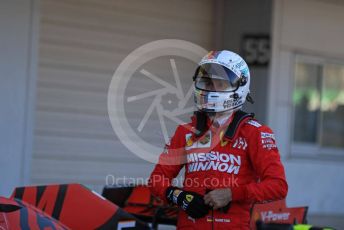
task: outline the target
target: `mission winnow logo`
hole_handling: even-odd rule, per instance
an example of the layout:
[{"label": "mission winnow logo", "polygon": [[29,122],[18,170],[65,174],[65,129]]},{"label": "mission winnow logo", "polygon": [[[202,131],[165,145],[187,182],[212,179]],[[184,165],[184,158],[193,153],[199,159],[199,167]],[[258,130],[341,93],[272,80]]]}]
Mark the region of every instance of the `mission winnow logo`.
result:
[{"label": "mission winnow logo", "polygon": [[188,167],[187,165],[188,172],[205,171],[213,170],[222,172],[226,172],[230,174],[238,174],[240,169],[241,163],[241,157],[228,153],[221,153],[216,151],[212,151],[208,153],[191,153],[187,155],[187,159]]}]

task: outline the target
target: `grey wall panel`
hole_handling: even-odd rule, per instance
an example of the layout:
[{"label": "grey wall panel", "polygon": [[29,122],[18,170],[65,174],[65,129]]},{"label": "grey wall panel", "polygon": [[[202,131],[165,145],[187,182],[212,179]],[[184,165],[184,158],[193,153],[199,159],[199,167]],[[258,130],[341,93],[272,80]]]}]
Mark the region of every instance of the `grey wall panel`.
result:
[{"label": "grey wall panel", "polygon": [[343,41],[343,35],[344,31],[342,23],[343,19],[344,4],[339,4],[339,1],[315,1],[309,0],[297,1],[293,0],[287,4],[283,4],[283,11],[282,16],[283,26],[281,29],[281,45],[285,49],[299,50],[305,52],[320,53],[318,54],[342,57],[344,56],[344,50],[341,49]]},{"label": "grey wall panel", "polygon": [[38,1],[34,0],[25,1],[21,0],[6,0],[1,1],[0,14],[0,27],[1,31],[0,42],[0,125],[0,179],[1,183],[0,188],[0,195],[7,196],[11,193],[14,187],[23,185],[29,183],[32,147],[34,106],[36,82],[37,49],[38,35],[38,14],[37,7]]},{"label": "grey wall panel", "polygon": [[[231,50],[240,54],[242,38],[245,35],[259,35],[263,34],[270,35],[271,27],[271,21],[272,1],[270,0],[253,1],[249,0],[232,0],[230,1],[224,1],[225,12],[224,17],[224,31],[223,48]],[[255,113],[257,118],[264,124],[267,120],[267,108],[266,104],[267,100],[268,74],[268,66],[258,67],[250,66],[251,80],[250,88],[255,102],[253,105],[247,103],[244,108],[246,111]]]},{"label": "grey wall panel", "polygon": [[[215,39],[213,35],[214,15],[212,0],[173,1],[163,0],[132,1],[58,0],[46,0],[41,3],[41,13],[39,61],[39,72],[37,96],[34,154],[32,169],[32,183],[47,183],[80,182],[96,188],[105,183],[106,175],[123,176],[148,176],[153,166],[130,152],[122,143],[111,127],[107,111],[107,93],[114,72],[122,60],[133,50],[149,42],[160,39],[181,39],[190,41],[207,49],[212,47]],[[179,57],[165,57],[152,60],[138,69],[129,81],[125,95],[126,98],[161,88],[163,86],[139,72],[144,68],[170,84],[175,84],[170,59],[174,58],[180,76],[184,93],[188,91],[192,83],[191,79],[196,64]],[[143,100],[125,104],[126,117],[119,117],[123,122],[127,119],[133,129],[137,129],[154,97],[149,97]],[[142,131],[137,134],[145,141],[162,149],[164,142],[160,122],[156,114],[152,114]],[[177,101],[174,95],[165,95],[164,102],[172,101],[163,106],[174,106]],[[166,121],[170,136],[173,132],[177,123],[171,121]]]}]

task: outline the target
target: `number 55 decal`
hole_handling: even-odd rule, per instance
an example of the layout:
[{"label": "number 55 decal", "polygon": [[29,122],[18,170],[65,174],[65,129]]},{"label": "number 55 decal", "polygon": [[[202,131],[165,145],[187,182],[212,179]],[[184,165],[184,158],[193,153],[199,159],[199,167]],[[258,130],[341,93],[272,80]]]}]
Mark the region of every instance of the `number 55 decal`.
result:
[{"label": "number 55 decal", "polygon": [[270,58],[270,39],[268,35],[244,35],[242,39],[242,53],[243,57],[247,63],[249,65],[264,66],[268,65]]}]

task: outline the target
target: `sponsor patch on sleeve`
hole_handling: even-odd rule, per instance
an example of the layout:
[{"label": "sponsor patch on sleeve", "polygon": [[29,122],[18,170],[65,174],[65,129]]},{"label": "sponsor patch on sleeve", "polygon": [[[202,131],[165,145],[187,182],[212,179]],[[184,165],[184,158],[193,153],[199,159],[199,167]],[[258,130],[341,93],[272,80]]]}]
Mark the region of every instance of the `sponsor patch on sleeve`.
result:
[{"label": "sponsor patch on sleeve", "polygon": [[275,137],[273,133],[263,132],[261,132],[261,139],[271,138],[271,139],[275,140]]},{"label": "sponsor patch on sleeve", "polygon": [[275,137],[273,133],[265,132],[261,132],[261,144],[263,148],[269,150],[274,149],[278,148],[277,147],[275,143]]},{"label": "sponsor patch on sleeve", "polygon": [[258,128],[262,126],[261,124],[254,120],[249,120],[247,123]]}]

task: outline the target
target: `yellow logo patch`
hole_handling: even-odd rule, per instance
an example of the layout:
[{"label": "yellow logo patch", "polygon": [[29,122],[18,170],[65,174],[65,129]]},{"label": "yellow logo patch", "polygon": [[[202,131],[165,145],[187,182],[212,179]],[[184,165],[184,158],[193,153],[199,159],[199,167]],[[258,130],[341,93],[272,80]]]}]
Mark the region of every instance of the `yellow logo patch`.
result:
[{"label": "yellow logo patch", "polygon": [[189,147],[193,145],[192,136],[189,136],[186,142],[186,146]]},{"label": "yellow logo patch", "polygon": [[190,202],[192,201],[194,196],[189,194],[186,195],[186,199],[189,203]]},{"label": "yellow logo patch", "polygon": [[220,133],[220,135],[221,147],[225,147],[223,146],[227,145],[228,141],[223,141],[224,132],[223,129]]}]

